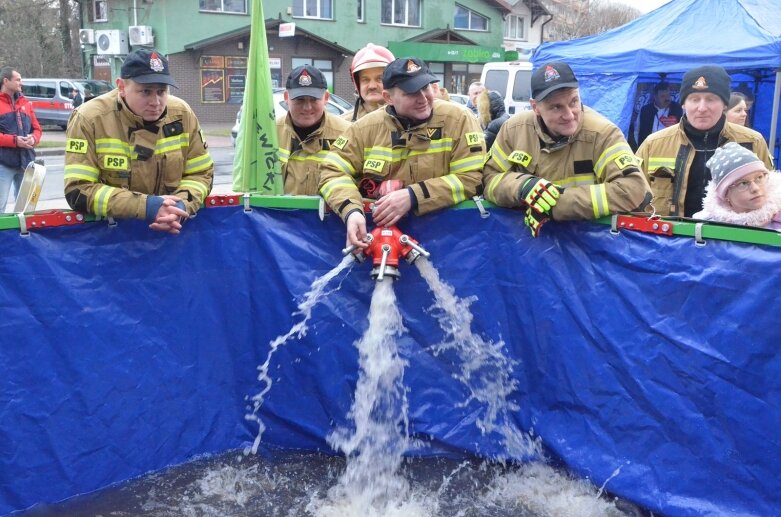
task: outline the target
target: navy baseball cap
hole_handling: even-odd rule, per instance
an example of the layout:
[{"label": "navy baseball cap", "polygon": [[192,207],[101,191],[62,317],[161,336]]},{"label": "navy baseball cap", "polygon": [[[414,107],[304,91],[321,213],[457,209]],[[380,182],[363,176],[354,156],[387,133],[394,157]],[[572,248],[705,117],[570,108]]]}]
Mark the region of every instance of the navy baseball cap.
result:
[{"label": "navy baseball cap", "polygon": [[327,82],[323,73],[316,67],[309,65],[305,65],[295,68],[289,75],[286,82],[286,88],[288,92],[289,98],[294,99],[301,97],[310,97],[318,99],[322,98],[327,89]]},{"label": "navy baseball cap", "polygon": [[178,87],[170,74],[169,65],[167,58],[157,51],[153,49],[140,49],[128,54],[122,65],[120,75],[122,79],[129,79],[142,84],[166,84],[174,87]]},{"label": "navy baseball cap", "polygon": [[568,64],[561,62],[550,62],[543,65],[533,72],[531,80],[532,98],[537,101],[541,101],[551,93],[560,89],[569,88],[578,88],[578,81],[574,73]]},{"label": "navy baseball cap", "polygon": [[394,60],[385,69],[382,76],[383,88],[387,90],[393,87],[398,87],[407,93],[415,93],[432,83],[439,82],[439,79],[431,73],[425,62],[418,58],[412,57],[405,57]]}]

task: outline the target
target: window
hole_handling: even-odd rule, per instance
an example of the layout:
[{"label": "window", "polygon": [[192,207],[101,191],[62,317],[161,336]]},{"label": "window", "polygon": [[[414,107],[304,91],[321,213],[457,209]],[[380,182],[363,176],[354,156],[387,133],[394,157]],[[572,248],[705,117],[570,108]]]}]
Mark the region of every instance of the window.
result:
[{"label": "window", "polygon": [[365,0],[358,0],[357,3],[357,21],[360,22],[364,22],[365,20]]},{"label": "window", "polygon": [[327,19],[333,19],[332,6],[332,0],[293,0],[293,16],[296,17],[312,18]]},{"label": "window", "polygon": [[247,12],[246,0],[199,0],[199,7],[200,11],[217,12],[241,14],[246,14]]},{"label": "window", "polygon": [[514,15],[508,15],[504,23],[504,36],[506,39],[519,40],[525,40],[525,18]]},{"label": "window", "polygon": [[488,31],[488,18],[457,4],[456,3],[453,25],[455,29],[467,30],[484,31]]},{"label": "window", "polygon": [[411,26],[419,27],[421,24],[421,0],[382,0],[381,8],[382,12],[381,23],[385,24]]},{"label": "window", "polygon": [[94,0],[93,5],[93,21],[98,22],[104,22],[108,21],[108,13],[107,0]]}]

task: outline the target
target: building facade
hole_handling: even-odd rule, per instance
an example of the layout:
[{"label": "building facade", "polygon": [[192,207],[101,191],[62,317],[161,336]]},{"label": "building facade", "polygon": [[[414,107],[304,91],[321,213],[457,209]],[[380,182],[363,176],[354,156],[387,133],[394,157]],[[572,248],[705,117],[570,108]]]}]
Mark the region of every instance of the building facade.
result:
[{"label": "building facade", "polygon": [[[323,69],[333,93],[351,101],[354,93],[349,71],[353,54],[369,42],[386,46],[398,56],[414,55],[428,62],[433,72],[452,93],[465,93],[472,81],[478,80],[484,63],[516,58],[516,51],[525,52],[541,42],[536,34],[544,24],[545,14],[537,0],[516,0],[515,5],[498,0],[263,0],[271,78],[274,84],[284,88],[284,79],[294,67],[307,63]],[[85,66],[89,76],[115,82],[125,54],[139,47],[153,46],[168,56],[172,72],[180,88],[174,93],[188,102],[204,122],[227,122],[232,120],[241,103],[246,75],[250,28],[251,0],[81,0],[83,26],[80,35]]]}]

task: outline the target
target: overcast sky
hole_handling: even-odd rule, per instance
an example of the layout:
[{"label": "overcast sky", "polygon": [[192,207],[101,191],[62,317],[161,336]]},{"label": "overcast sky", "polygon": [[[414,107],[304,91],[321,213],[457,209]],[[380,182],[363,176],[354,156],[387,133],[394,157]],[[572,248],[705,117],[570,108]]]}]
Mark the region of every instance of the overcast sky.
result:
[{"label": "overcast sky", "polygon": [[614,0],[614,1],[629,5],[638,9],[640,12],[644,14],[660,6],[669,2],[671,0]]}]

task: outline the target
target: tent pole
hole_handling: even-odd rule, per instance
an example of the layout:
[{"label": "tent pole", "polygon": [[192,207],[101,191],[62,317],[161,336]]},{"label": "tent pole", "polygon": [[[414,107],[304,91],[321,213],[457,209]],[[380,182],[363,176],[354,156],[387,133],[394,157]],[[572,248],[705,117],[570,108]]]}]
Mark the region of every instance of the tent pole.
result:
[{"label": "tent pole", "polygon": [[773,105],[770,130],[770,136],[768,144],[770,149],[771,155],[775,157],[775,146],[777,130],[777,121],[779,110],[779,97],[781,94],[781,68],[777,68],[776,71],[774,93]]}]

